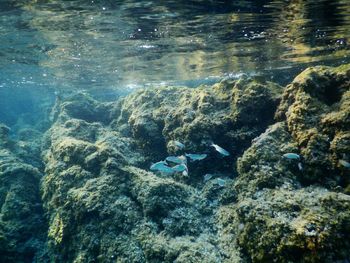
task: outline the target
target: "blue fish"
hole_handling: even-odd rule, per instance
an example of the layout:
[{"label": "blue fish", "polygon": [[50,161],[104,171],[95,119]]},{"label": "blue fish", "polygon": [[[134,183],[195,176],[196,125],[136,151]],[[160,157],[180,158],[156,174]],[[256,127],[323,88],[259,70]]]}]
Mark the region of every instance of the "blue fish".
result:
[{"label": "blue fish", "polygon": [[162,174],[168,175],[172,175],[176,172],[170,167],[167,166],[163,167],[163,168],[159,170]]},{"label": "blue fish", "polygon": [[180,157],[174,156],[168,156],[166,159],[166,161],[177,164],[181,164],[186,162],[186,160],[185,156],[178,156]]},{"label": "blue fish", "polygon": [[218,145],[213,143],[210,145],[215,148],[215,150],[221,154],[221,155],[225,156],[229,156],[230,154],[229,152]]},{"label": "blue fish", "polygon": [[160,168],[162,168],[165,164],[166,166],[166,162],[164,161],[160,161],[156,163],[155,163],[150,166],[150,170],[155,171],[156,171]]},{"label": "blue fish", "polygon": [[343,166],[344,167],[349,169],[350,167],[350,163],[348,161],[341,159],[340,161],[339,159],[339,164]]},{"label": "blue fish", "polygon": [[168,166],[167,165],[165,161],[160,161],[151,165],[150,170],[154,171],[158,171],[163,173],[166,174],[173,174],[174,172],[172,168]]},{"label": "blue fish", "polygon": [[226,182],[224,179],[218,178],[217,179],[217,184],[222,187],[225,186]]},{"label": "blue fish", "polygon": [[186,146],[182,143],[176,140],[174,142],[175,146],[176,146],[180,149],[184,149],[185,147]]},{"label": "blue fish", "polygon": [[206,182],[210,180],[213,176],[212,174],[205,174],[203,180],[204,178],[204,182]]},{"label": "blue fish", "polygon": [[188,170],[186,165],[182,163],[182,164],[177,165],[173,167],[172,168],[173,171],[178,172],[183,172]]},{"label": "blue fish", "polygon": [[287,159],[300,160],[300,156],[298,154],[292,153],[285,153],[287,154],[283,154],[283,157]]},{"label": "blue fish", "polygon": [[187,154],[186,152],[185,156],[186,154],[186,157],[190,158],[191,161],[199,161],[205,159],[207,156],[207,154]]}]

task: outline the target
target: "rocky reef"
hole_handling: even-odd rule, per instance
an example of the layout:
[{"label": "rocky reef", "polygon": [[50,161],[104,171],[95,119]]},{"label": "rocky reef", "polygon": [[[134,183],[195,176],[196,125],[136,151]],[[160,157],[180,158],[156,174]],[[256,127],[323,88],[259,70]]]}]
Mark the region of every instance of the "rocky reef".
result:
[{"label": "rocky reef", "polygon": [[10,128],[0,123],[0,216],[0,262],[32,262],[38,260],[44,256],[46,249],[46,233],[47,223],[44,214],[39,186],[42,175],[38,169],[18,157],[22,154],[20,142],[16,143],[9,138]]},{"label": "rocky reef", "polygon": [[[350,66],[344,66],[337,68],[317,67],[308,69],[295,78],[293,82],[285,88],[276,115],[277,122],[271,126],[262,134],[254,140],[251,147],[239,158],[237,167],[239,175],[234,186],[239,200],[228,209],[224,209],[221,216],[224,220],[224,231],[232,234],[247,259],[253,262],[339,262],[349,261],[350,202],[349,189],[350,169],[343,164],[349,161],[350,139],[350,106]],[[293,152],[301,155],[299,160],[281,158],[284,154]]]},{"label": "rocky reef", "polygon": [[[348,166],[350,155],[350,65],[337,68],[319,67],[309,68],[296,77],[292,83],[283,88],[274,83],[248,77],[237,80],[224,80],[212,86],[201,86],[195,89],[183,87],[168,87],[140,90],[113,102],[99,102],[85,93],[57,99],[50,115],[51,127],[43,134],[34,130],[24,130],[14,139],[9,138],[10,130],[7,126],[0,126],[0,205],[0,254],[5,256],[1,262],[220,262],[346,262],[350,259],[350,170]],[[180,155],[185,153],[206,153],[207,159],[188,163],[188,174],[166,175],[150,171],[150,165],[171,155]],[[225,148],[231,154],[225,157],[210,147],[213,142]],[[186,147],[180,150],[173,141],[181,141]],[[297,154],[298,158],[282,157],[289,153]]]},{"label": "rocky reef", "polygon": [[[235,82],[226,81],[211,87],[200,87],[196,89],[182,88],[163,88],[139,91],[115,103],[99,103],[84,94],[77,95],[56,105],[55,123],[46,134],[44,160],[46,168],[42,183],[43,202],[49,217],[48,245],[54,261],[61,262],[91,262],[95,260],[102,262],[208,262],[222,261],[222,252],[217,247],[215,212],[222,202],[234,200],[234,193],[212,181],[203,184],[204,170],[210,169],[226,178],[227,182],[231,182],[234,175],[233,159],[273,120],[274,109],[277,107],[279,86],[272,83],[261,83],[254,80],[243,79]],[[148,172],[150,164],[168,155],[177,153],[171,142],[175,139],[181,140],[187,146],[186,151],[207,151],[210,155],[208,142],[231,142],[235,149],[233,157],[226,160],[212,153],[211,160],[189,166],[189,175],[185,177],[164,177]],[[254,102],[256,106],[256,117],[251,117]],[[241,102],[251,100],[248,104]]]}]

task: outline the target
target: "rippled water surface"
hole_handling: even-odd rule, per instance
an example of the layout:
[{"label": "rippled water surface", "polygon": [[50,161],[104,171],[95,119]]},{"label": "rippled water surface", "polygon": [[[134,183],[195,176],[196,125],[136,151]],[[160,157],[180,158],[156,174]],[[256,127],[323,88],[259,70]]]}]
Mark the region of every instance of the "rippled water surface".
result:
[{"label": "rippled water surface", "polygon": [[56,89],[80,89],[123,88],[147,85],[151,83],[172,83],[192,85],[213,81],[225,76],[235,76],[242,73],[251,74],[263,74],[277,79],[288,80],[307,66],[315,64],[334,65],[350,62],[350,0],[316,1],[306,0],[284,1],[279,0],[271,1],[132,1],[111,0],[107,1],[69,1],[55,0],[17,1],[1,0],[0,5],[0,87],[46,87]]}]

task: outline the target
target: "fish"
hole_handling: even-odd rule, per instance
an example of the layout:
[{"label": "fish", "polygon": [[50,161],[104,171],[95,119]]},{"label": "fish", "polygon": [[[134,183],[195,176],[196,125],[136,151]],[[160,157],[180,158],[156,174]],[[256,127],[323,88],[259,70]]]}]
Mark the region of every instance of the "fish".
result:
[{"label": "fish", "polygon": [[159,162],[152,164],[150,168],[151,171],[157,171],[161,172],[165,174],[173,174],[174,172],[174,171],[171,167],[167,166],[166,162],[164,161],[159,161]]},{"label": "fish", "polygon": [[199,161],[205,159],[207,156],[207,154],[187,154],[186,152],[185,156],[191,159],[191,161]]},{"label": "fish", "polygon": [[174,172],[181,172],[186,171],[188,170],[186,165],[182,163],[182,164],[177,165],[173,167],[171,167]]},{"label": "fish", "polygon": [[225,156],[229,156],[230,154],[229,152],[218,145],[213,143],[210,145],[215,148],[215,150],[221,154],[221,155]]},{"label": "fish", "polygon": [[303,170],[303,166],[301,162],[300,163],[299,161],[298,166],[299,171],[302,171]]},{"label": "fish", "polygon": [[163,166],[163,168],[159,170],[161,174],[166,175],[172,175],[176,172],[170,167],[165,166],[164,168]]},{"label": "fish", "polygon": [[213,176],[212,174],[205,174],[203,178],[204,178],[204,182],[206,182],[210,180]]},{"label": "fish", "polygon": [[287,159],[289,159],[300,160],[300,156],[298,154],[294,153],[286,153],[282,155],[284,156],[283,157]]},{"label": "fish", "polygon": [[225,186],[226,182],[224,179],[218,178],[217,179],[217,184],[222,187]]},{"label": "fish", "polygon": [[186,170],[182,172],[183,176],[188,176],[188,170]]},{"label": "fish", "polygon": [[180,149],[184,149],[185,147],[186,146],[182,143],[176,140],[174,140],[174,142],[175,146],[179,148]]},{"label": "fish", "polygon": [[168,156],[166,159],[167,162],[169,162],[177,164],[182,164],[186,162],[186,160],[185,156],[178,156],[180,157],[174,156]]},{"label": "fish", "polygon": [[160,161],[156,163],[155,163],[150,166],[150,170],[154,171],[159,170],[157,169],[164,167],[162,166],[166,165],[166,162],[164,161]]},{"label": "fish", "polygon": [[348,161],[341,159],[340,161],[339,159],[339,164],[343,166],[344,167],[349,169],[350,167],[350,163]]}]

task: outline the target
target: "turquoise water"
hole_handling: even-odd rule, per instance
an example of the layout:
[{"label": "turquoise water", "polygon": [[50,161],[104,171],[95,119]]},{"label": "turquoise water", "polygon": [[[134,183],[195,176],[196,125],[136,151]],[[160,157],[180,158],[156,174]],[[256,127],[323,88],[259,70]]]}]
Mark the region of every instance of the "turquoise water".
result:
[{"label": "turquoise water", "polygon": [[161,1],[107,0],[0,0],[0,263],[264,263],[268,262],[287,263],[350,263],[350,0],[326,1],[297,0],[229,1],[173,0]]},{"label": "turquoise water", "polygon": [[330,1],[243,1],[104,1],[10,1],[1,1],[0,10],[0,94],[3,99],[0,102],[0,112],[9,112],[0,116],[0,120],[10,126],[16,124],[20,115],[24,123],[32,123],[37,117],[47,114],[40,105],[54,103],[56,92],[67,95],[80,91],[87,91],[98,99],[111,101],[137,88],[167,85],[181,85],[196,87],[201,84],[212,84],[223,78],[237,78],[243,74],[261,76],[283,84],[287,83],[308,66],[313,65],[336,65],[350,62],[349,36],[350,32],[350,2],[346,0]]},{"label": "turquoise water", "polygon": [[208,1],[28,1],[1,1],[0,12],[0,87],[62,89],[74,90],[81,89],[98,89],[108,88],[125,90],[131,88],[167,83],[183,84],[194,86],[203,83],[212,83],[223,77],[234,77],[243,74],[267,75],[285,83],[306,67],[313,64],[334,65],[350,62],[349,40],[350,30],[350,2],[346,0],[328,1]]}]

